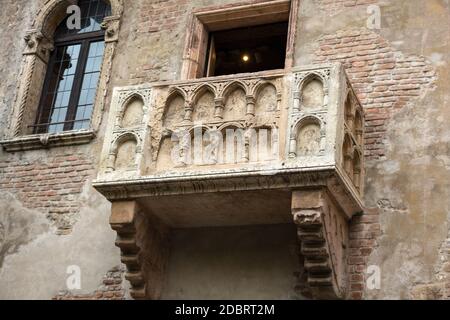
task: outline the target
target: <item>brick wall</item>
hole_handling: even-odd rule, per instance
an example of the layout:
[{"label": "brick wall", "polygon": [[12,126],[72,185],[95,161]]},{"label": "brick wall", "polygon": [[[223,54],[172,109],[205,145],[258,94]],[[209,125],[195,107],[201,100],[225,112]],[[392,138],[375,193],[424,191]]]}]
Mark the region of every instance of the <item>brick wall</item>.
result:
[{"label": "brick wall", "polygon": [[378,0],[314,0],[315,4],[319,7],[319,9],[328,13],[329,14],[334,14],[339,12],[340,11],[350,7],[362,6],[366,6],[378,2]]},{"label": "brick wall", "polygon": [[[365,110],[366,116],[365,155],[368,160],[383,158],[386,154],[386,145],[384,140],[388,125],[397,111],[421,96],[428,89],[433,87],[436,76],[434,69],[421,57],[411,55],[407,56],[392,48],[387,40],[383,39],[379,34],[367,29],[350,29],[322,36],[318,41],[319,47],[316,52],[316,62],[343,62],[351,82]],[[349,273],[350,287],[349,294],[351,299],[362,299],[364,295],[368,258],[377,245],[377,239],[381,234],[378,208],[368,208],[362,216],[355,217],[350,224]]]},{"label": "brick wall", "polygon": [[9,192],[13,194],[22,202],[25,207],[38,210],[46,214],[51,221],[54,222],[60,234],[66,234],[71,232],[71,229],[76,220],[76,216],[81,205],[79,197],[86,180],[94,175],[94,165],[92,160],[83,153],[73,154],[68,153],[63,155],[38,160],[22,161],[12,157],[8,160],[3,160],[0,164],[0,189],[4,192]]},{"label": "brick wall", "polygon": [[186,6],[188,2],[187,0],[158,0],[144,3],[140,11],[140,15],[138,25],[138,32],[149,33],[173,29],[179,27],[180,17],[183,17],[186,13]]},{"label": "brick wall", "polygon": [[67,291],[63,291],[53,298],[53,300],[125,300],[125,289],[123,285],[124,274],[125,272],[125,267],[119,266],[112,269],[105,275],[99,288],[92,293],[86,294],[75,294]]},{"label": "brick wall", "polygon": [[[318,39],[319,48],[316,52],[316,62],[343,62],[366,112],[366,159],[378,159],[386,155],[384,139],[387,127],[395,112],[422,95],[425,90],[432,87],[436,76],[433,70],[422,57],[403,55],[378,34],[366,29],[353,29],[325,35]],[[15,194],[26,207],[41,211],[54,221],[61,234],[70,233],[81,204],[79,197],[86,180],[94,176],[95,170],[94,161],[84,153],[67,154],[37,161],[20,161],[14,155],[0,163],[0,190]],[[377,245],[377,238],[381,232],[378,209],[368,209],[364,215],[353,218],[350,229],[349,262],[350,298],[357,299],[363,298],[368,258]],[[184,26],[179,20],[184,17],[189,6],[189,0],[158,0],[145,2],[139,10],[139,16],[136,26],[138,33],[136,43],[144,45],[146,38],[157,33],[173,33],[168,37],[173,41],[177,33],[184,45]],[[137,83],[159,79],[161,72],[170,73],[169,59],[173,51],[169,51],[163,41],[147,44],[152,51],[146,61],[130,73],[130,78]],[[106,275],[101,287],[92,294],[78,295],[66,292],[60,294],[54,299],[123,299],[122,277],[124,270],[116,267]],[[376,0],[314,0],[321,10],[331,13],[350,7],[367,5],[379,2]],[[161,55],[152,60],[152,54],[162,51]],[[443,268],[446,273],[450,273],[450,268],[447,263]],[[443,249],[448,254],[450,245]]]},{"label": "brick wall", "polygon": [[[136,3],[133,8],[128,7],[128,10],[133,10],[136,16],[133,37],[128,37],[123,40],[126,42],[126,48],[140,48],[135,52],[131,51],[125,55],[119,55],[115,61],[115,65],[128,65],[128,70],[122,75],[128,81],[116,85],[134,85],[148,82],[166,80],[172,79],[176,73],[177,67],[181,62],[181,52],[179,48],[184,44],[184,31],[186,26],[183,22],[187,16],[188,6],[188,0],[159,0],[155,1],[144,1],[138,4]],[[142,54],[142,52],[147,52],[150,54]]]},{"label": "brick wall", "polygon": [[375,209],[367,209],[364,213],[364,215],[356,216],[352,219],[349,230],[349,254],[348,258],[349,292],[349,298],[358,300],[363,298],[365,289],[368,258],[378,244],[376,239],[381,235],[381,227],[379,221],[379,212],[377,208]]},{"label": "brick wall", "polygon": [[[386,151],[384,142],[387,126],[396,111],[420,96],[424,90],[431,87],[436,76],[433,70],[422,57],[410,56],[405,56],[392,48],[388,42],[376,33],[366,29],[340,31],[336,34],[324,35],[319,40],[316,62],[338,61],[343,63],[360,100],[365,108],[366,116],[366,128],[365,155],[367,159],[378,159],[384,156]],[[381,233],[378,208],[366,210],[365,214],[354,218],[350,227],[350,242],[348,266],[349,266],[350,298],[355,299],[363,299],[365,284],[368,258],[377,245],[376,239]]]},{"label": "brick wall", "polygon": [[343,63],[360,100],[365,109],[366,117],[365,155],[367,159],[377,159],[385,155],[385,145],[383,140],[386,132],[386,127],[396,110],[400,109],[420,96],[424,91],[433,86],[436,75],[434,69],[426,63],[423,57],[413,56],[406,56],[392,48],[388,42],[376,33],[366,29],[353,29],[339,32],[335,34],[322,36],[319,40],[319,48],[316,52],[316,62],[339,61]]}]

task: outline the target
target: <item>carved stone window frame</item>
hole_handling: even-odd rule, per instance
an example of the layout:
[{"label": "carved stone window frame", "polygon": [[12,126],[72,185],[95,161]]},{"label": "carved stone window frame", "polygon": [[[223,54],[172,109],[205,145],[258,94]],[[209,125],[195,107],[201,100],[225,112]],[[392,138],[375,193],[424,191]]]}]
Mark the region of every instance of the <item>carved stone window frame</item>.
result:
[{"label": "carved stone window frame", "polygon": [[282,21],[287,19],[289,23],[287,41],[285,68],[287,70],[292,69],[294,62],[294,45],[298,12],[300,0],[282,0],[268,1],[253,0],[246,3],[239,3],[235,4],[203,8],[193,12],[187,26],[187,32],[183,56],[183,60],[181,72],[181,80],[187,80],[199,78],[203,78],[206,62],[209,37],[209,32],[241,27],[245,27]]},{"label": "carved stone window frame", "polygon": [[78,0],[46,0],[43,6],[37,13],[31,29],[27,31],[24,38],[26,45],[23,54],[23,61],[17,89],[17,93],[11,113],[6,140],[0,142],[4,149],[9,152],[28,150],[69,145],[76,145],[88,143],[94,138],[101,123],[111,72],[112,62],[117,45],[121,19],[123,12],[123,0],[106,0],[111,6],[112,15],[105,18],[102,26],[105,30],[105,53],[103,59],[100,77],[96,94],[90,129],[68,131],[52,134],[28,134],[28,125],[33,124],[35,120],[34,116],[37,111],[51,52],[54,48],[53,43],[53,35],[58,25],[67,15],[66,11],[68,6],[77,4]]}]

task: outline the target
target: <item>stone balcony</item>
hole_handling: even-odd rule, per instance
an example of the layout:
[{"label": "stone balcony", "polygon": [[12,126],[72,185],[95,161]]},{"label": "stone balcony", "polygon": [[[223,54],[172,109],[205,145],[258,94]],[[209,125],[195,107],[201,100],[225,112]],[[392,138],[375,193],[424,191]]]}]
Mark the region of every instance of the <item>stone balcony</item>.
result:
[{"label": "stone balcony", "polygon": [[345,298],[347,289],[346,254],[348,235],[348,223],[352,216],[363,211],[362,201],[364,170],[364,116],[362,108],[341,65],[335,64],[295,68],[288,72],[278,71],[159,83],[114,89],[99,175],[93,186],[113,203],[111,225],[119,234],[117,245],[122,249],[123,259],[129,270],[127,277],[132,285],[134,298],[159,298],[163,286],[162,281],[167,260],[167,239],[171,229],[229,226],[282,224],[293,223],[297,226],[301,260],[304,266],[299,285],[307,296],[315,298]]}]

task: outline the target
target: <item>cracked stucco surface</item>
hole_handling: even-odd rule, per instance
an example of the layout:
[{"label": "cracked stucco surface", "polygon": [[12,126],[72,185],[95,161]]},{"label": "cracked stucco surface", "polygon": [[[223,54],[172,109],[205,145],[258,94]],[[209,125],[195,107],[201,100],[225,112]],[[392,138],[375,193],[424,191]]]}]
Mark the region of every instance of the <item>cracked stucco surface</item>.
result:
[{"label": "cracked stucco surface", "polygon": [[[366,206],[379,209],[382,235],[378,240],[378,246],[369,259],[369,265],[381,266],[381,290],[366,290],[367,298],[407,299],[416,285],[431,284],[444,280],[438,275],[442,262],[447,258],[439,252],[448,237],[449,223],[449,177],[450,131],[448,120],[450,114],[449,95],[449,73],[450,49],[448,33],[450,29],[449,2],[440,0],[420,1],[377,1],[381,6],[382,28],[377,32],[402,54],[422,56],[436,69],[437,75],[433,88],[422,91],[421,97],[412,100],[389,120],[384,143],[387,149],[386,154],[383,158],[366,163]],[[365,27],[367,16],[365,6],[344,10],[334,14],[324,26],[321,22],[325,13],[318,16],[313,13],[318,11],[311,1],[304,4],[302,26],[307,32],[307,41],[300,45],[297,51],[297,62],[313,59],[318,46],[314,40],[322,36],[357,27]],[[298,41],[304,40],[304,33],[300,33]]]},{"label": "cracked stucco surface", "polygon": [[[409,298],[414,286],[438,283],[444,256],[440,254],[448,236],[449,227],[450,135],[449,67],[450,55],[449,33],[450,27],[449,0],[385,0],[380,2],[382,15],[382,29],[376,32],[404,55],[424,56],[437,72],[435,88],[424,91],[422,97],[411,101],[389,120],[385,139],[386,153],[384,158],[367,162],[366,189],[366,206],[379,209],[382,233],[376,249],[369,258],[369,264],[381,266],[381,290],[366,291],[367,298]],[[81,266],[83,291],[90,292],[96,289],[101,278],[110,268],[119,264],[119,250],[114,246],[115,236],[108,223],[110,208],[108,202],[87,185],[83,193],[84,205],[80,212],[79,219],[70,235],[57,236],[43,213],[24,208],[14,195],[2,194],[0,200],[0,299],[15,298],[49,299],[65,287],[67,265]],[[144,64],[164,65],[152,73],[152,77],[173,79],[179,72],[184,40],[184,24],[171,34],[136,35],[140,5],[146,1],[127,1],[120,41],[113,68],[112,85],[131,85],[142,80],[130,77]],[[21,52],[24,45],[23,36],[30,25],[40,1],[4,0],[0,14],[0,38],[3,44],[0,48],[0,71],[4,75],[0,87],[0,137],[5,131],[15,94],[17,75],[20,71]],[[366,5],[334,11],[332,15],[320,10],[313,0],[303,0],[298,20],[295,61],[297,65],[310,64],[314,59],[321,36],[345,30],[365,27],[367,19]],[[0,150],[0,158],[21,161],[22,156],[6,154]],[[85,149],[88,154],[97,154],[102,141]],[[220,1],[196,1],[198,7]]]},{"label": "cracked stucco surface", "polygon": [[[103,276],[113,266],[117,265],[119,260],[119,250],[114,245],[116,235],[110,228],[108,223],[110,208],[110,204],[87,185],[82,195],[85,205],[80,212],[80,217],[71,234],[66,236],[57,236],[42,213],[24,209],[17,201],[7,198],[9,205],[2,205],[0,210],[8,210],[9,214],[8,218],[2,220],[8,221],[8,228],[3,235],[5,241],[2,245],[14,242],[14,247],[5,257],[0,272],[0,298],[5,299],[49,299],[61,290],[66,290],[67,268],[73,265],[79,266],[81,270],[81,293],[88,293],[96,289]],[[18,233],[22,237],[16,237]]]}]

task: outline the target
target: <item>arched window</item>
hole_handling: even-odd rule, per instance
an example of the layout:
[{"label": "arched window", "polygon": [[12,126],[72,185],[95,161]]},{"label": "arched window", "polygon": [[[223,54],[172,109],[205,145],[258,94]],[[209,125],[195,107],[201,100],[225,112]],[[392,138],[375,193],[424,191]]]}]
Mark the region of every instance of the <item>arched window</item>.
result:
[{"label": "arched window", "polygon": [[111,15],[111,6],[103,0],[81,0],[77,3],[81,10],[81,29],[69,29],[67,21],[68,17],[57,27],[54,38],[54,44],[55,48],[49,62],[47,72],[36,121],[34,128],[34,133],[55,133],[63,131],[85,129],[89,129],[102,64],[105,44],[104,39],[104,31],[101,27],[104,17]]}]

